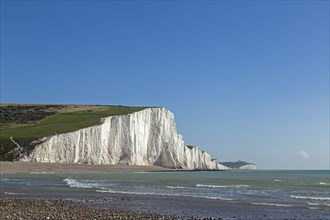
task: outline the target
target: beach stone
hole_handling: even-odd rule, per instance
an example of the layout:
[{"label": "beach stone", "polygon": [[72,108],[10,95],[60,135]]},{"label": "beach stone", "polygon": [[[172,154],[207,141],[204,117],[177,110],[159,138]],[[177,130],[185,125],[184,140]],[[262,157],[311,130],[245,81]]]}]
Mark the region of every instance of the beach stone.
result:
[{"label": "beach stone", "polygon": [[[73,201],[59,200],[31,199],[0,199],[0,219],[68,219],[69,215],[71,220],[78,219],[98,219],[117,220],[121,219],[130,220],[139,220],[137,219],[146,220],[158,220],[162,219],[167,220],[173,220],[186,219],[179,216],[164,215],[148,212],[135,212],[131,211],[115,210],[100,208],[93,208],[80,205],[72,202]],[[216,219],[212,217],[200,218],[195,218],[192,215],[190,219],[196,220],[198,219],[213,220]]]}]

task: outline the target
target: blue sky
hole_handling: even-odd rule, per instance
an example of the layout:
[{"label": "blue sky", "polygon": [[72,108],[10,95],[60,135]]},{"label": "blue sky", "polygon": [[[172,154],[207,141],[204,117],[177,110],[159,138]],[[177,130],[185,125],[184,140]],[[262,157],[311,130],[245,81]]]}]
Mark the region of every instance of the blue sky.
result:
[{"label": "blue sky", "polygon": [[222,161],[245,160],[256,163],[261,169],[329,169],[329,1],[1,1],[1,102],[22,103],[59,103],[164,106],[175,113],[178,131],[183,135],[187,143],[196,145]]}]

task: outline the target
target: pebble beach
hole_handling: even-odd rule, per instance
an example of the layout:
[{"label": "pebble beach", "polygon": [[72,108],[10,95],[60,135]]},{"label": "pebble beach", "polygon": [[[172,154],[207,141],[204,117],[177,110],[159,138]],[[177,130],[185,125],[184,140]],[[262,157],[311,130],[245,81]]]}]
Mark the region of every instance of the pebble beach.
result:
[{"label": "pebble beach", "polygon": [[[167,215],[162,215],[154,213],[148,212],[132,212],[128,211],[116,210],[97,208],[91,208],[80,206],[70,201],[60,200],[29,199],[0,199],[0,219],[72,219],[83,219],[126,220],[179,220],[185,218]],[[204,220],[214,220],[215,218],[209,217],[211,218],[191,218],[189,219]],[[217,218],[219,220],[222,218]]]}]

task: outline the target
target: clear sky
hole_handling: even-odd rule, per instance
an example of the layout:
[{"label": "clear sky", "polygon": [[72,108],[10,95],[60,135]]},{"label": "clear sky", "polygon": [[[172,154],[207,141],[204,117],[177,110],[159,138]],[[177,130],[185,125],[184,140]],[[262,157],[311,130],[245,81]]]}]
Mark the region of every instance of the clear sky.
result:
[{"label": "clear sky", "polygon": [[1,0],[1,102],[22,103],[58,103],[163,106],[175,113],[178,131],[183,135],[187,144],[194,144],[222,161],[244,160],[255,163],[261,169],[329,169],[329,1],[132,1],[5,1]]}]

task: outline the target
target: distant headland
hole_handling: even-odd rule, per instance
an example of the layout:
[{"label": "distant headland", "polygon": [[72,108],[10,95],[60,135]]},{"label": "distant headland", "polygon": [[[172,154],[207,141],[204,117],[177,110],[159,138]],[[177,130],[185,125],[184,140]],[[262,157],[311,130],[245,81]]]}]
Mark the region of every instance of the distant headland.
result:
[{"label": "distant headland", "polygon": [[222,164],[230,169],[248,170],[255,170],[256,168],[256,164],[243,161],[237,160],[239,161],[233,162],[222,162]]}]

